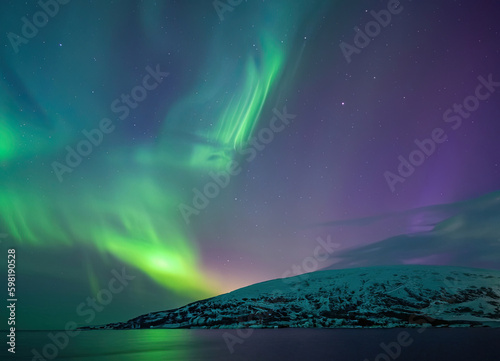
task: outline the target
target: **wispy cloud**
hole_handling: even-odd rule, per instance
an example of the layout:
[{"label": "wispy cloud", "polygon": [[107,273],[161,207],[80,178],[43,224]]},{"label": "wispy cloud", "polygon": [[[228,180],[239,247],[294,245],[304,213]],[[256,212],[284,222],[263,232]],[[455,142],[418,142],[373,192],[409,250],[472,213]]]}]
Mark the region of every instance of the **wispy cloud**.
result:
[{"label": "wispy cloud", "polygon": [[400,235],[363,246],[339,252],[335,256],[337,261],[330,268],[336,268],[396,264],[429,264],[500,269],[500,208],[500,192],[494,192],[476,199],[450,204],[432,206],[420,208],[398,213],[393,213],[353,220],[330,222],[323,225],[365,225],[390,218],[403,219],[410,217],[421,221],[421,227],[428,225],[431,229],[423,232]]}]

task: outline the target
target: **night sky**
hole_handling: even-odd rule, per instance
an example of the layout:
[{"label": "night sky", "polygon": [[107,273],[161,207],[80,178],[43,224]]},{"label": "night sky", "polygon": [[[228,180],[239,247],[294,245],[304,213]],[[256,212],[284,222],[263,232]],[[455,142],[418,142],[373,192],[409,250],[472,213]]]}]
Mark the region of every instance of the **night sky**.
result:
[{"label": "night sky", "polygon": [[[238,1],[180,0],[62,1],[43,10],[36,1],[1,1],[0,5],[0,265],[6,270],[7,249],[17,249],[18,329],[60,328],[70,320],[82,325],[126,320],[143,313],[172,308],[258,282],[318,269],[397,264],[428,264],[500,269],[500,144],[500,38],[499,5],[494,1],[370,1],[258,0]],[[126,272],[131,280],[93,317],[82,315],[81,303],[108,287],[116,273]]]}]

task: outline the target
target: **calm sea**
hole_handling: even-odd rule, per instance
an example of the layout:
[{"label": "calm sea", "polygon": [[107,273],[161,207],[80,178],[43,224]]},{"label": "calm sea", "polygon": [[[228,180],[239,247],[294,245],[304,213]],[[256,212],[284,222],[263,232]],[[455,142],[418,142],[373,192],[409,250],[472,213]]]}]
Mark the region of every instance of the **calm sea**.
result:
[{"label": "calm sea", "polygon": [[21,360],[38,360],[33,355],[34,349],[46,360],[65,360],[84,361],[88,360],[111,361],[202,360],[347,360],[351,361],[434,360],[482,360],[500,360],[498,345],[500,341],[500,329],[426,329],[421,334],[415,329],[281,329],[277,330],[136,330],[110,331],[87,331],[67,340],[56,331],[52,331],[52,341],[48,331],[26,332],[17,332],[16,355],[6,359]]}]

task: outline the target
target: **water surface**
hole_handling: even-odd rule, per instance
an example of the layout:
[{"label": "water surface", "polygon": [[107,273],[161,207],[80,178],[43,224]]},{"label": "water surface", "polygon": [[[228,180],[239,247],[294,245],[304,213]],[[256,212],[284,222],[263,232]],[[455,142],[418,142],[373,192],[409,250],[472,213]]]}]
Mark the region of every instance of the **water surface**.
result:
[{"label": "water surface", "polygon": [[[68,339],[67,347],[58,347],[49,339],[49,331],[19,332],[17,336],[16,360],[33,360],[33,349],[59,360],[85,361],[89,360],[112,361],[200,360],[342,360],[379,361],[395,360],[494,360],[498,360],[497,342],[500,338],[500,329],[491,329],[426,329],[420,334],[417,329],[290,329],[268,330],[150,330],[86,331]],[[64,346],[64,337],[58,337],[59,344]],[[385,351],[380,344],[387,345]],[[57,335],[57,331],[51,331],[53,335]]]}]

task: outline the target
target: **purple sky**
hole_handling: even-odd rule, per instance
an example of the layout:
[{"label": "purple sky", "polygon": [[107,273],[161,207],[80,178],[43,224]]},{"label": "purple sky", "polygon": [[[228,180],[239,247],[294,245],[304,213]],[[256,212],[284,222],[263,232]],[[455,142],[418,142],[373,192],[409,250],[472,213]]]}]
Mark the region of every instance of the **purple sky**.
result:
[{"label": "purple sky", "polygon": [[[160,237],[158,243],[182,255],[185,247],[199,258],[194,261],[214,294],[282,276],[296,267],[313,269],[413,263],[498,268],[500,231],[498,224],[500,171],[499,163],[500,69],[498,5],[495,1],[472,2],[447,0],[436,2],[401,1],[387,25],[347,59],[342,49],[355,47],[355,26],[364,31],[375,20],[370,11],[387,13],[388,1],[360,1],[338,4],[331,1],[245,1],[220,17],[210,1],[173,1],[156,6],[152,1],[69,3],[35,36],[13,52],[11,38],[3,36],[0,85],[6,136],[0,137],[1,175],[0,232],[10,236],[0,244],[1,248],[18,247],[23,260],[19,270],[26,302],[24,326],[37,328],[56,327],[75,316],[75,306],[109,279],[109,271],[125,263],[138,278],[110,310],[100,313],[94,323],[117,321],[146,312],[175,307],[197,299],[197,293],[181,292],[154,279],[147,265],[129,262],[119,243],[104,243],[81,234],[96,224],[96,214],[103,211],[103,229],[110,230],[123,211],[141,216],[137,224],[153,220],[182,228],[182,242],[174,244]],[[251,137],[270,125],[275,109],[296,117],[249,161],[235,149],[228,150],[218,136],[203,136],[205,131],[219,122],[232,94],[246,93],[246,81],[271,74],[269,64],[278,64],[279,71],[263,101],[261,112],[249,121],[254,127]],[[159,64],[170,75],[107,139],[105,144],[60,184],[49,167],[52,161],[64,157],[65,147],[109,113],[109,105],[120,92],[142,82],[147,67]],[[185,224],[181,214],[160,200],[168,194],[191,205],[193,188],[202,189],[209,178],[208,169],[190,168],[198,148],[211,148],[212,156],[202,161],[212,164],[229,154],[242,168],[207,206]],[[60,214],[49,222],[52,234],[80,234],[66,243],[47,236],[48,230],[33,235],[37,242],[15,234],[19,222],[37,225],[29,208],[42,203],[43,214]],[[39,6],[9,1],[0,4],[0,33],[20,32],[23,17],[35,14]],[[123,191],[125,183],[148,188],[147,201],[156,206],[137,210],[143,194]],[[7,144],[11,129],[20,129],[19,148]],[[327,260],[318,246],[327,240],[336,247]],[[400,159],[421,163],[403,176]],[[90,207],[82,192],[90,192],[99,206]],[[243,66],[248,56],[255,61],[255,74]],[[52,139],[48,146],[36,137],[47,132]],[[144,257],[140,247],[129,244],[139,258]],[[426,155],[416,145],[415,140],[426,143]],[[44,294],[46,287],[54,287],[53,297]],[[237,125],[243,121],[236,115],[229,121]],[[20,201],[11,201],[10,194],[20,194]],[[68,219],[68,203],[74,207]],[[265,49],[266,41],[277,46]]]}]

